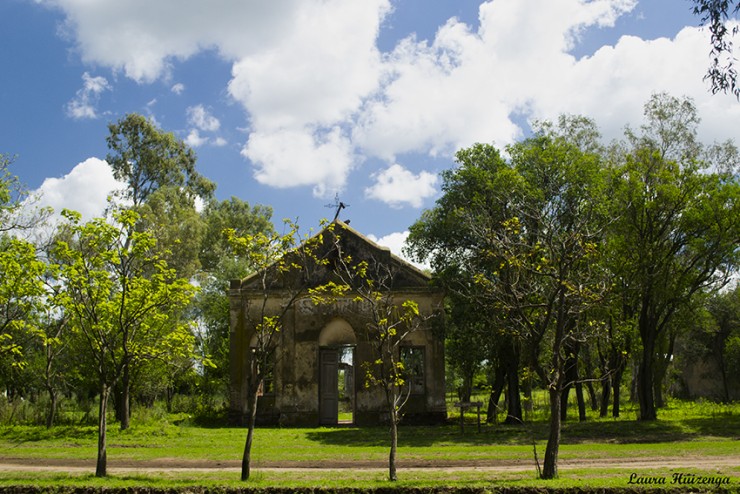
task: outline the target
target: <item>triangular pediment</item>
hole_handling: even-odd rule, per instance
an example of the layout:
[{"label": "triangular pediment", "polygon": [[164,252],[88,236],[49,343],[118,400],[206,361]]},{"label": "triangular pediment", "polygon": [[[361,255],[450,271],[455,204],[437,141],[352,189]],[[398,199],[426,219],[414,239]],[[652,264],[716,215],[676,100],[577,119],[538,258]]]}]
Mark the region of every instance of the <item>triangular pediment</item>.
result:
[{"label": "triangular pediment", "polygon": [[[342,256],[349,256],[355,262],[364,261],[373,266],[383,266],[385,272],[392,273],[392,280],[389,284],[392,290],[426,290],[430,288],[431,276],[394,254],[387,248],[379,245],[341,221],[335,220],[319,233],[311,238],[308,242],[319,242],[312,248],[312,256],[317,259],[326,260],[326,265],[313,264],[308,286],[320,286],[334,279],[332,261],[338,256],[337,252],[341,250]],[[243,290],[261,290],[264,273],[270,274],[270,270],[277,271],[271,266],[265,272],[253,274],[239,281],[232,282],[232,288],[239,288]],[[276,279],[270,285],[270,290],[282,290],[288,285],[295,286],[302,274],[296,268],[294,272],[272,277]],[[290,251],[285,256],[297,256],[296,251]],[[305,283],[305,278],[300,282]]]}]

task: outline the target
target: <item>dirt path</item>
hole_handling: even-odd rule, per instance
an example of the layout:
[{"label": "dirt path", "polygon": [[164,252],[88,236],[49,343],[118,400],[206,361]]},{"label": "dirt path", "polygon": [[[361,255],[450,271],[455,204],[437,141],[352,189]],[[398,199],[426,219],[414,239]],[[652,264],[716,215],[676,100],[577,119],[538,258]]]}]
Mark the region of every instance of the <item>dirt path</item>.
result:
[{"label": "dirt path", "polygon": [[[722,470],[740,466],[740,453],[739,455],[716,457],[657,457],[647,460],[643,458],[610,458],[571,460],[559,460],[558,469],[564,470],[576,468],[597,469],[612,468],[638,471],[647,468],[685,469]],[[161,458],[149,461],[108,460],[108,470],[112,473],[150,472],[179,472],[240,471],[240,461],[221,461],[187,460],[172,458]],[[411,470],[442,469],[449,471],[479,470],[484,471],[525,471],[535,469],[532,461],[509,460],[489,461],[476,460],[466,461],[410,461],[399,460],[398,469]],[[0,471],[55,471],[74,472],[95,471],[95,460],[52,459],[21,459],[0,457]],[[254,470],[275,471],[339,470],[347,469],[382,470],[387,469],[387,464],[379,461],[283,462],[263,462],[255,461],[253,465]]]}]

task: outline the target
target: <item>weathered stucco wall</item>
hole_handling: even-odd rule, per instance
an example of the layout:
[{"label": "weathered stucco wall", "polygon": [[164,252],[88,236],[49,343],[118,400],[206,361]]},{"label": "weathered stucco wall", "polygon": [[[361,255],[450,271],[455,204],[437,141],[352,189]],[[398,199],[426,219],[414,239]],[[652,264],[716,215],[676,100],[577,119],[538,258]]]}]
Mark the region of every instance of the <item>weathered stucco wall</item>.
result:
[{"label": "weathered stucco wall", "polygon": [[[258,402],[258,422],[286,425],[318,426],[320,422],[320,340],[329,346],[350,345],[354,346],[354,424],[369,425],[381,423],[387,419],[384,393],[377,386],[365,387],[365,372],[362,363],[375,360],[368,334],[368,307],[349,296],[326,304],[317,305],[307,297],[297,300],[283,318],[283,326],[278,336],[274,376],[274,393],[261,396]],[[231,316],[231,394],[230,398],[231,420],[237,423],[245,423],[247,408],[247,390],[246,377],[250,369],[250,342],[254,337],[254,327],[248,322],[258,320],[265,293],[255,289],[246,280],[233,282],[229,293]],[[446,419],[444,369],[444,344],[432,330],[433,322],[429,320],[405,339],[403,344],[424,349],[424,393],[411,396],[403,411],[409,420],[424,422],[437,422]],[[422,314],[429,315],[440,311],[443,294],[428,287],[429,277],[409,266],[350,230],[351,249],[354,256],[381,254],[389,263],[396,263],[400,273],[401,289],[392,292],[395,301],[413,300],[417,303]],[[291,295],[285,291],[275,290],[270,292],[267,301],[267,313],[278,314]],[[322,340],[322,329],[334,324],[331,335],[325,332]]]}]

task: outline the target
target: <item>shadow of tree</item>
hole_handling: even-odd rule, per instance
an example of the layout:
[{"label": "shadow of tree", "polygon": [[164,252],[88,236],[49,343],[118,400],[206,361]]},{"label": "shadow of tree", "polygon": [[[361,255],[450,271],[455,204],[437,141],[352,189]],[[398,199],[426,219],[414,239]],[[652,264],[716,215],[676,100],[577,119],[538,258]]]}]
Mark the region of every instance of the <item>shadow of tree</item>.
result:
[{"label": "shadow of tree", "polygon": [[[576,444],[590,442],[604,442],[620,444],[641,443],[666,443],[696,439],[707,437],[740,440],[740,416],[731,414],[723,418],[711,417],[678,419],[641,422],[636,420],[595,420],[583,422],[567,422],[563,425],[561,444]],[[548,425],[543,420],[521,426],[484,424],[479,434],[474,425],[466,427],[465,432],[461,433],[459,425],[455,424],[436,426],[407,426],[399,428],[399,447],[424,447],[450,445],[488,445],[493,444],[530,445],[533,437],[541,441],[547,437]],[[307,432],[307,439],[323,444],[337,446],[384,447],[388,444],[388,429],[384,427],[370,427],[352,428],[322,428]]]}]

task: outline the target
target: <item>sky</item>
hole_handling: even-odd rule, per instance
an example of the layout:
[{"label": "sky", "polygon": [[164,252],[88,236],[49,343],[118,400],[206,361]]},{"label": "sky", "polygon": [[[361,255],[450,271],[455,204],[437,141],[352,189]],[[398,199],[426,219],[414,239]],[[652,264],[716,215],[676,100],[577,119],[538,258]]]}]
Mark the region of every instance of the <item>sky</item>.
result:
[{"label": "sky", "polygon": [[107,125],[133,112],[145,115],[163,130],[173,133],[197,151],[199,172],[217,183],[217,199],[236,198],[273,207],[276,224],[286,217],[297,221],[305,231],[334,216],[336,198],[349,205],[340,215],[357,230],[399,253],[408,228],[440,196],[440,171],[454,167],[455,151],[481,141],[501,148],[527,136],[532,120],[555,120],[560,114],[579,114],[594,118],[607,142],[621,137],[625,126],[639,127],[644,103],[656,92],[692,97],[702,119],[698,132],[705,142],[740,140],[740,104],[732,95],[711,95],[703,78],[709,62],[709,35],[693,14],[688,0],[257,0],[0,0],[0,153],[16,157],[11,170],[46,206],[79,210],[86,219],[101,215],[109,192],[117,186],[105,161]]}]

